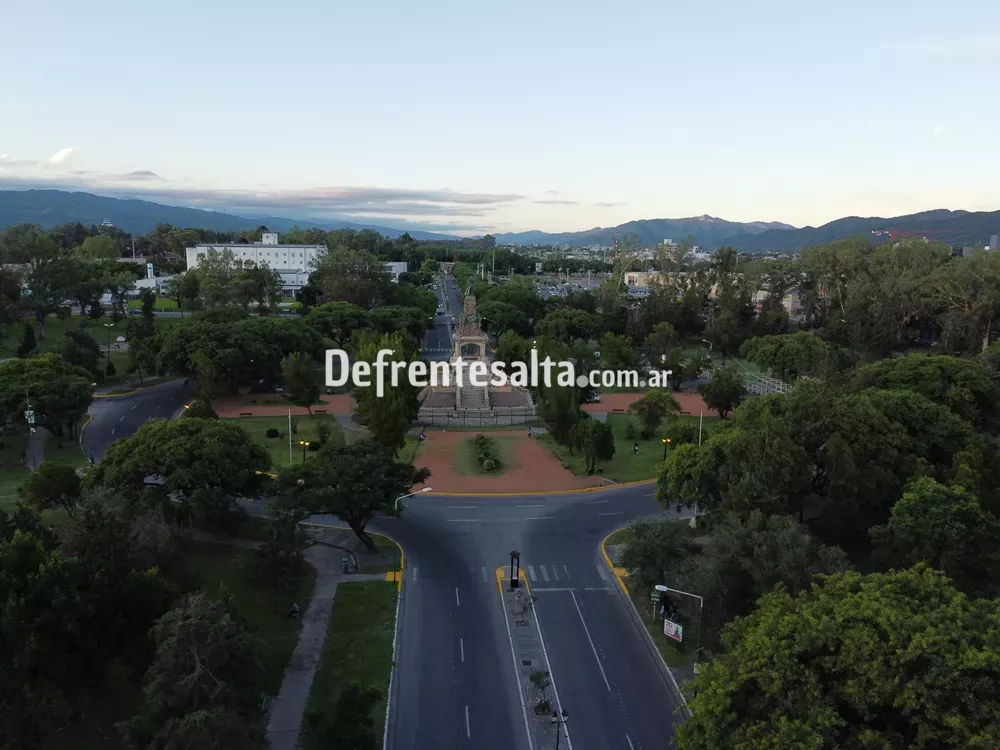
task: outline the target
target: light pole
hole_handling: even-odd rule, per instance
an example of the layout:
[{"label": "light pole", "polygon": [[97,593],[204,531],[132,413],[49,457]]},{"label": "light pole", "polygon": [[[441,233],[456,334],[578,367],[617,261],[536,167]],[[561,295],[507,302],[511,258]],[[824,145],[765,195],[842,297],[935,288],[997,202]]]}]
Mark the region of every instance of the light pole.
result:
[{"label": "light pole", "polygon": [[394,502],[394,512],[398,514],[399,508],[399,501],[406,498],[419,494],[428,492],[432,490],[430,487],[426,487],[419,490],[396,498]]},{"label": "light pole", "polygon": [[302,447],[302,459],[304,463],[306,456],[306,451],[311,442],[300,440],[299,443]]},{"label": "light pole", "polygon": [[665,462],[667,458],[667,451],[669,446],[671,442],[671,438],[663,438],[662,441],[664,447],[663,460]]},{"label": "light pole", "polygon": [[564,728],[568,722],[569,714],[567,710],[563,709],[560,713],[554,711],[551,717],[551,722],[556,731],[556,750],[558,750],[560,743],[561,728]]},{"label": "light pole", "polygon": [[712,355],[711,354],[713,346],[712,342],[707,340],[702,340],[702,343],[704,343],[708,345],[708,351],[710,357]]},{"label": "light pole", "polygon": [[105,323],[104,326],[108,329],[108,333],[107,356],[110,361],[111,332],[111,330],[115,324],[111,323]]}]

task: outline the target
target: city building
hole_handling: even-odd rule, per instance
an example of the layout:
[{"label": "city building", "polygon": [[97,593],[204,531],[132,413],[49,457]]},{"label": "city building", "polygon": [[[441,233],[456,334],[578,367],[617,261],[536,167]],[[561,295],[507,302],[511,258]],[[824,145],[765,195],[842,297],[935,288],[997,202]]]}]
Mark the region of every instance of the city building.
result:
[{"label": "city building", "polygon": [[265,265],[278,272],[282,279],[283,297],[292,298],[298,290],[307,284],[309,275],[317,262],[327,251],[326,245],[278,244],[278,233],[264,232],[260,243],[201,243],[194,247],[186,248],[187,269],[195,268],[209,252],[217,252],[230,251],[237,261],[251,261],[259,266]]},{"label": "city building", "polygon": [[408,271],[408,263],[404,261],[400,262],[385,262],[386,269],[392,278],[392,282],[398,282],[399,276]]}]

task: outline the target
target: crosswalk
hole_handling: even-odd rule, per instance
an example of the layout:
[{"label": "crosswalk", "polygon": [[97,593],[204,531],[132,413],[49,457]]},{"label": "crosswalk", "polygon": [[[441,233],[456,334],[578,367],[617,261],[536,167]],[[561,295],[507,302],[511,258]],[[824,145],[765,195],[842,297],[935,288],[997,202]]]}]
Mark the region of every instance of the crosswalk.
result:
[{"label": "crosswalk", "polygon": [[[551,589],[566,590],[575,588],[588,589],[613,589],[613,577],[603,564],[597,563],[590,565],[571,565],[555,563],[523,565],[521,569],[521,577],[526,580],[533,589]],[[487,584],[495,584],[494,572],[498,566],[469,565],[467,569],[467,577],[477,582]],[[405,578],[408,582],[417,583],[424,574],[416,564],[407,567]]]}]

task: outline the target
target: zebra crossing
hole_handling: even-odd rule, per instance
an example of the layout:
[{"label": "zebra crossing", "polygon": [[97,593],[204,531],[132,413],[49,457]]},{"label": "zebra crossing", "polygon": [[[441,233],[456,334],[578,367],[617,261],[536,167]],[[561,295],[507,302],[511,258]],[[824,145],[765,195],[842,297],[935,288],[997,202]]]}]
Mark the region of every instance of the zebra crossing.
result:
[{"label": "zebra crossing", "polygon": [[[574,565],[546,563],[542,564],[521,566],[521,579],[526,579],[532,588],[540,590],[546,589],[561,590],[579,589],[584,590],[613,589],[613,577],[603,564],[597,563],[593,565]],[[494,572],[497,566],[470,565],[466,568],[468,578],[481,583],[494,584]],[[404,576],[409,583],[416,583],[422,578],[419,566],[407,566]]]}]

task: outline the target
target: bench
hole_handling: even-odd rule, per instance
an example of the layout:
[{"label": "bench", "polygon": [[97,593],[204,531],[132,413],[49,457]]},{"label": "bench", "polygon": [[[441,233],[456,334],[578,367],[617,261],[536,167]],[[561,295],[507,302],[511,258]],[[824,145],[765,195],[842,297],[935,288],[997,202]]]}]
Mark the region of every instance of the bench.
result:
[{"label": "bench", "polygon": [[613,409],[612,412],[615,413],[624,413],[625,411],[625,409]]},{"label": "bench", "polygon": [[242,412],[238,415],[241,417],[248,416],[253,416],[253,413],[251,412]]}]

